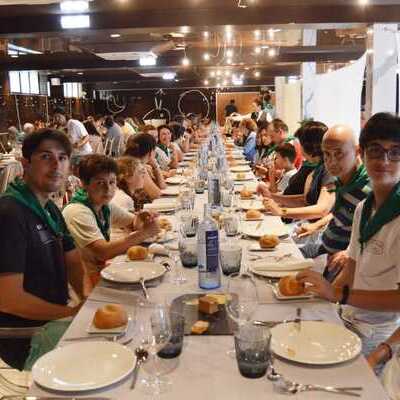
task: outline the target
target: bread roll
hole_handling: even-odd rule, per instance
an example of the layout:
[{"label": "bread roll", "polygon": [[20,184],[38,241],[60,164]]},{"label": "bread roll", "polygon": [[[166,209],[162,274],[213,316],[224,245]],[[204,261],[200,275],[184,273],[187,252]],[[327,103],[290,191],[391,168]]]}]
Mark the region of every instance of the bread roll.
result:
[{"label": "bread roll", "polygon": [[121,305],[117,304],[107,304],[97,310],[94,316],[93,323],[96,328],[101,329],[111,329],[119,327],[126,325],[128,321],[128,317],[126,311]]},{"label": "bread roll", "polygon": [[133,261],[141,260],[145,260],[148,256],[148,249],[142,246],[133,246],[128,249],[127,254],[128,258]]},{"label": "bread roll", "polygon": [[282,278],[281,278],[278,285],[279,285],[279,290],[282,295],[287,296],[296,296],[301,295],[305,293],[305,288],[304,283],[301,282],[296,279],[296,277],[292,276],[286,276]]},{"label": "bread roll", "polygon": [[158,220],[160,228],[165,230],[166,231],[171,231],[172,229],[172,225],[170,221],[166,218],[159,218]]},{"label": "bread roll", "polygon": [[194,323],[191,328],[191,332],[194,334],[202,334],[209,329],[209,322],[200,320],[199,320]]},{"label": "bread roll", "polygon": [[260,211],[252,209],[251,209],[246,212],[246,219],[250,220],[253,219],[257,219],[255,220],[262,218],[262,213]]},{"label": "bread roll", "polygon": [[240,192],[240,198],[245,200],[246,199],[251,199],[253,196],[253,192],[250,190],[244,187]]},{"label": "bread roll", "polygon": [[276,247],[279,243],[280,242],[278,237],[274,235],[262,235],[259,240],[259,244],[261,248],[272,248]]}]

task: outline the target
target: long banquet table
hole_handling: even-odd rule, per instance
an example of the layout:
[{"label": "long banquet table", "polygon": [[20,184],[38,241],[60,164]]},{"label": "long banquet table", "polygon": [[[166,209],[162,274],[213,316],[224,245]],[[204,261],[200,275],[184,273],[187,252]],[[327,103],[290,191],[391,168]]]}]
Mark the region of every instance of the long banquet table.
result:
[{"label": "long banquet table", "polygon": [[[265,377],[258,379],[246,379],[239,374],[236,360],[226,353],[233,347],[233,336],[185,336],[182,355],[175,362],[174,369],[168,375],[172,383],[168,392],[161,395],[164,400],[221,400],[225,399],[236,400],[257,398],[280,399],[288,396],[275,391],[272,383]],[[360,399],[369,400],[384,400],[388,398],[376,376],[367,364],[365,358],[361,355],[349,362],[329,367],[309,366],[291,363],[277,359],[275,363],[276,369],[289,379],[303,383],[317,383],[322,385],[343,386],[363,386]],[[323,301],[287,302],[282,303],[275,300],[271,289],[263,279],[257,279],[257,287],[260,303],[254,318],[263,320],[276,321],[295,318],[296,307],[302,306],[302,318],[306,320],[321,319],[335,323],[341,324],[334,305]],[[97,286],[68,329],[63,339],[86,335],[86,329],[101,301],[122,303],[129,310],[133,311],[136,303],[144,300],[140,289],[120,290],[103,282]],[[170,302],[176,297],[186,293],[203,292],[198,286],[198,276],[197,269],[183,269],[187,282],[181,285],[175,285],[169,282],[168,273],[157,287],[149,288],[151,302]],[[130,390],[130,379],[128,378],[109,387],[87,393],[73,393],[74,397],[88,397],[99,396],[122,400],[148,398],[137,385],[134,391]],[[291,395],[295,399],[307,399],[320,400],[339,399],[340,395],[321,392],[310,392]],[[279,252],[290,253],[302,256],[292,239],[286,239],[280,246]],[[208,200],[206,194],[196,195],[195,212],[201,216],[204,202]],[[33,383],[29,394],[48,396],[50,392]],[[251,244],[251,240],[241,239],[240,243],[244,248]],[[224,292],[227,281],[223,276],[222,287],[215,292]],[[128,345],[132,350],[137,346],[134,339]],[[61,340],[59,346],[66,346],[72,343]],[[141,370],[138,380],[146,373]],[[267,216],[267,221],[278,217]],[[63,393],[50,393],[56,397]],[[242,268],[247,264],[245,259]],[[79,363],[79,354],[76,361]]]}]

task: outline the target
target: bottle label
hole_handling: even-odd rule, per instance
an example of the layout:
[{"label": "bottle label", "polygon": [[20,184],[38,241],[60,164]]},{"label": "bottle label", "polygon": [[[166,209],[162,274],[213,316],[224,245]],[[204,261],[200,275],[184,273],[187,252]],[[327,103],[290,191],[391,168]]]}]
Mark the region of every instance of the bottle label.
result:
[{"label": "bottle label", "polygon": [[218,231],[205,231],[206,245],[206,272],[215,272],[218,270],[219,256],[219,248]]}]

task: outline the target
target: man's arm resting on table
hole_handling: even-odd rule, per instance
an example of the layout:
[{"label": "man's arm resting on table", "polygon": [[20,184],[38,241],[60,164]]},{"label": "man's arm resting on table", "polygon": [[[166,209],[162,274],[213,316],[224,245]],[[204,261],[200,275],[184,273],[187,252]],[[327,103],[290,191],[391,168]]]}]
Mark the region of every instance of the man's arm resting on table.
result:
[{"label": "man's arm resting on table", "polygon": [[6,313],[18,316],[26,319],[48,321],[58,319],[75,315],[81,306],[71,307],[51,303],[46,301],[25,291],[23,287],[23,274],[17,273],[2,273],[0,276],[0,311]]},{"label": "man's arm resting on table", "polygon": [[82,262],[79,251],[76,249],[64,253],[65,261],[67,272],[68,280],[70,284],[81,299],[87,298],[90,293],[92,289],[92,285],[87,273],[85,267]]}]

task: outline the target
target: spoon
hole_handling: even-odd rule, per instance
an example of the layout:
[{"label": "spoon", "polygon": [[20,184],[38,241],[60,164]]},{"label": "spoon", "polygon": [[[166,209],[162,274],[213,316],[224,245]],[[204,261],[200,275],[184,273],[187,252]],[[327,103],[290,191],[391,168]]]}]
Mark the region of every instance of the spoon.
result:
[{"label": "spoon", "polygon": [[135,349],[135,353],[136,357],[137,357],[135,366],[133,371],[132,380],[130,388],[131,390],[135,388],[137,377],[141,364],[146,361],[149,355],[148,351],[142,348],[143,347],[139,347]]}]

